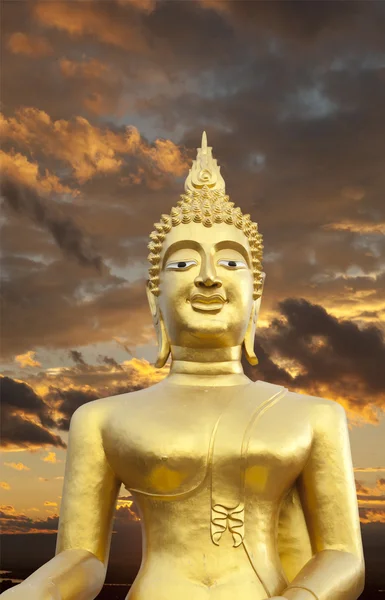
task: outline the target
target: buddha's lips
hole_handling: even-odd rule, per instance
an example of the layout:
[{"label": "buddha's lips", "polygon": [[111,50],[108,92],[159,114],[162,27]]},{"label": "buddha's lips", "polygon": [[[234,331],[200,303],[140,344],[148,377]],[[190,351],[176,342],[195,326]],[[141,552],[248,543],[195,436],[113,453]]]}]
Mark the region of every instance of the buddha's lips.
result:
[{"label": "buddha's lips", "polygon": [[191,297],[191,302],[197,302],[210,304],[213,303],[220,303],[224,304],[226,301],[224,297],[218,294],[215,294],[208,296],[201,294],[196,294]]},{"label": "buddha's lips", "polygon": [[191,302],[191,306],[196,309],[206,311],[216,311],[220,310],[227,301],[221,295],[217,294],[206,296],[202,294],[196,294],[192,296]]}]

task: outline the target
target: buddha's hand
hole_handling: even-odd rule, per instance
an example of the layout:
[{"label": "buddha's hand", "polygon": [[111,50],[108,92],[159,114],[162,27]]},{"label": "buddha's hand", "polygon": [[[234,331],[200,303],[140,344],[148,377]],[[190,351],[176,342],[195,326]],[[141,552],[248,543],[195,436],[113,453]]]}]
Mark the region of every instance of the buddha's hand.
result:
[{"label": "buddha's hand", "polygon": [[51,582],[46,584],[34,585],[26,580],[25,581],[7,590],[0,595],[1,600],[61,600],[61,596],[59,591],[55,585]]}]

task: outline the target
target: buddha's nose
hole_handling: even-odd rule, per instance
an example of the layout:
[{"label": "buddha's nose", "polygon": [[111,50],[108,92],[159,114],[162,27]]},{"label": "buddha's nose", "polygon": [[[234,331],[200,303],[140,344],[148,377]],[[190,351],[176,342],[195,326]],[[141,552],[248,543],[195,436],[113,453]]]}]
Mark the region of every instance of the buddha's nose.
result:
[{"label": "buddha's nose", "polygon": [[212,264],[210,260],[206,260],[202,266],[201,270],[199,274],[195,279],[195,285],[198,287],[222,287],[222,282],[217,276]]}]

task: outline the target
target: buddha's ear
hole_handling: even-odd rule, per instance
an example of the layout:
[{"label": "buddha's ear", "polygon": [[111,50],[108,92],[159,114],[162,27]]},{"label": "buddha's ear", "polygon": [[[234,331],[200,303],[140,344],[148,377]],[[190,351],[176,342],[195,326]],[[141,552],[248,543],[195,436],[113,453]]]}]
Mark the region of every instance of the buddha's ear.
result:
[{"label": "buddha's ear", "polygon": [[264,282],[265,280],[265,274],[263,273],[262,285],[261,294],[259,298],[253,301],[253,303],[249,322],[243,343],[245,351],[246,358],[251,365],[258,365],[258,359],[254,351],[254,345],[256,328],[261,302]]},{"label": "buddha's ear", "polygon": [[157,337],[158,345],[158,356],[155,365],[158,369],[164,366],[170,353],[170,345],[167,336],[165,327],[159,306],[157,297],[152,292],[149,287],[148,282],[146,286],[146,291],[149,304]]}]

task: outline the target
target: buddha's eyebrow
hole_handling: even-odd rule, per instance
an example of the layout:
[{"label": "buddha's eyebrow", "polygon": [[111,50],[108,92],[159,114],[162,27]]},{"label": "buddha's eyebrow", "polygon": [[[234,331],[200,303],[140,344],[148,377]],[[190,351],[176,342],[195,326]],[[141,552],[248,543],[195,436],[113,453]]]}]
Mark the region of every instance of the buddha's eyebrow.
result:
[{"label": "buddha's eyebrow", "polygon": [[[202,247],[199,243],[194,240],[182,240],[175,242],[168,247],[165,253],[163,258],[162,265],[164,265],[171,254],[176,251],[182,249],[193,249],[197,251],[202,255]],[[247,249],[241,244],[235,241],[231,240],[222,240],[213,246],[215,250],[228,249],[232,249],[238,251],[242,255],[249,267],[250,267],[250,258],[248,254]]]},{"label": "buddha's eyebrow", "polygon": [[194,249],[200,253],[202,249],[201,245],[194,240],[182,240],[175,242],[168,247],[164,255],[162,263],[164,265],[171,254],[176,251],[182,249]]},{"label": "buddha's eyebrow", "polygon": [[250,258],[249,254],[247,250],[241,243],[231,240],[222,240],[214,245],[215,251],[219,250],[224,249],[222,250],[230,249],[238,251],[242,255],[246,262],[250,268]]}]

